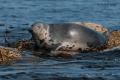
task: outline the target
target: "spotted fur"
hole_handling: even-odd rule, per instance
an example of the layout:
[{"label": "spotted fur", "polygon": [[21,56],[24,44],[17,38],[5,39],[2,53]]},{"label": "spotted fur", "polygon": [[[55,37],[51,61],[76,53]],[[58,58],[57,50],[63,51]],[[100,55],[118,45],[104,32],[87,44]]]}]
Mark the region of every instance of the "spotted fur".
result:
[{"label": "spotted fur", "polygon": [[[93,30],[86,27],[87,26],[83,26],[76,24],[71,23],[61,24],[47,24],[41,23],[37,23],[33,25],[32,26],[32,33],[35,41],[38,46],[48,46],[52,47],[55,46],[53,50],[58,51],[72,51],[85,50],[89,48],[93,48],[103,45],[105,41],[105,37],[102,35]],[[72,33],[69,32],[73,31],[72,32]],[[88,44],[89,42],[89,46]]]}]

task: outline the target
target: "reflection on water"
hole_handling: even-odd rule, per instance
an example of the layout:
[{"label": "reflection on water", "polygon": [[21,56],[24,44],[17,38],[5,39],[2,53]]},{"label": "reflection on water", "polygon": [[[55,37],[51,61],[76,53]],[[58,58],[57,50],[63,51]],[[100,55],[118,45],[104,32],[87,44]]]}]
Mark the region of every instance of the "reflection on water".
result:
[{"label": "reflection on water", "polygon": [[[109,28],[110,29],[120,29],[119,22],[120,24],[120,14],[119,16],[120,10],[120,1],[118,0],[99,0],[101,1],[95,0],[0,0],[0,43],[5,43],[5,34],[4,34],[6,29],[9,30],[8,35],[7,33],[7,38],[10,42],[25,38],[31,38],[30,34],[26,31],[26,28],[29,28],[32,23],[38,21],[43,22],[47,22],[49,23],[54,22],[83,21],[88,21],[100,23]],[[46,79],[50,80],[57,79],[63,80],[64,79],[68,80],[71,79],[80,79],[87,80],[91,79],[95,80],[106,79],[110,80],[111,79],[116,80],[120,78],[120,50],[119,47],[117,51],[117,49],[109,50],[102,52],[94,53],[96,52],[90,53],[81,53],[77,55],[70,59],[66,59],[50,57],[38,57],[32,54],[35,54],[29,51],[25,51],[22,53],[23,57],[21,60],[14,62],[10,64],[4,64],[0,65],[0,78],[3,80],[9,79],[14,80],[19,79],[17,80],[22,80],[29,79],[27,80],[40,79]]]}]

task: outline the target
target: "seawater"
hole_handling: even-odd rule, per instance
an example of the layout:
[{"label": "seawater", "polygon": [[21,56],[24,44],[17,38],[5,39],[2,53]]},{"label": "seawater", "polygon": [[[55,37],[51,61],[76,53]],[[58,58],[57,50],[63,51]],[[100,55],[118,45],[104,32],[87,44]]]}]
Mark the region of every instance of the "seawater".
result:
[{"label": "seawater", "polygon": [[[116,29],[120,29],[120,0],[0,0],[0,42],[5,43],[4,40],[4,32],[7,28],[8,29],[12,32],[13,37],[9,37],[9,34],[8,36],[8,40],[14,40],[23,38],[27,38],[31,35],[24,29],[31,27],[29,26],[35,22],[39,22],[54,23],[82,21],[99,23],[111,30]],[[56,58],[50,57],[45,58],[43,57],[34,56],[32,52],[30,51],[23,51],[22,56],[23,54],[23,59],[10,64],[6,64],[0,65],[0,79],[3,80],[8,80],[6,79],[13,80],[23,80],[27,79],[29,80],[42,79],[40,80],[46,79],[50,80],[57,79],[62,79],[60,80],[67,79],[88,79],[86,80],[92,79],[96,79],[94,80],[101,79],[106,79],[110,80],[119,79],[120,77],[120,54],[119,56],[120,51],[119,49],[116,49],[112,50],[107,50],[109,51],[94,53],[96,52],[90,53],[82,53],[78,55],[73,58],[69,59]]]}]

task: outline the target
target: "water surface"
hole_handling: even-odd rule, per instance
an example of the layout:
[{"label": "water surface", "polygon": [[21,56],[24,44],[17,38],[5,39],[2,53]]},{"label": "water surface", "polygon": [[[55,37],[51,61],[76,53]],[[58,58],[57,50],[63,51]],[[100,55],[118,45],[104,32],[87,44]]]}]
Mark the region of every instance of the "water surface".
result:
[{"label": "water surface", "polygon": [[[6,29],[10,31],[11,33],[7,35],[7,39],[10,41],[14,41],[25,38],[30,38],[30,34],[26,31],[26,28],[29,28],[32,23],[36,22],[40,22],[53,23],[83,21],[87,21],[99,23],[103,25],[111,30],[116,29],[120,29],[120,0],[69,0],[0,0],[0,41],[1,43],[5,43],[5,36],[4,31],[5,33]],[[99,52],[97,53],[93,52],[94,53],[88,53],[84,54],[82,53],[70,59],[66,59],[49,57],[40,57],[33,55],[33,53],[29,51],[25,51],[22,53],[23,57],[23,59],[10,64],[0,65],[0,79],[3,80],[11,79],[12,80],[22,80],[29,79],[27,80],[44,79],[52,80],[55,79],[62,79],[60,80],[67,79],[83,79],[90,80],[88,79],[99,80],[105,79],[112,80],[119,80],[120,76],[120,48],[118,49],[109,50],[106,52]]]}]

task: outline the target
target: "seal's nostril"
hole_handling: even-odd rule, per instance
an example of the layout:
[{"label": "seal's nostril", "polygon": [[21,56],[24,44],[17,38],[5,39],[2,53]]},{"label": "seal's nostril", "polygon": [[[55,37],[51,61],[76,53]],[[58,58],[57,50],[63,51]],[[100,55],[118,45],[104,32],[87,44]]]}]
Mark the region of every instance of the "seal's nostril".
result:
[{"label": "seal's nostril", "polygon": [[28,29],[28,32],[32,33],[33,31],[30,29]]}]

